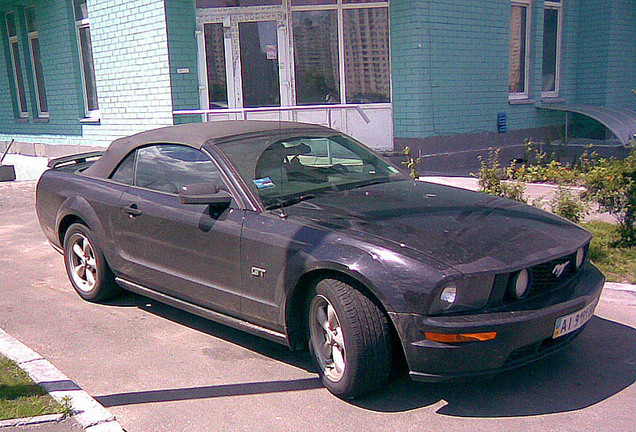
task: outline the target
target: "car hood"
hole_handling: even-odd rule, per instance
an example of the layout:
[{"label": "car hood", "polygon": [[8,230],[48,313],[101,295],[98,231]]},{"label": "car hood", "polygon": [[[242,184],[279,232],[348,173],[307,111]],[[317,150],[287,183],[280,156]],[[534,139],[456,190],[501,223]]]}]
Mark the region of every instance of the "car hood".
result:
[{"label": "car hood", "polygon": [[405,248],[420,253],[454,268],[462,273],[501,272],[511,271],[572,253],[592,239],[588,232],[563,219],[521,203],[480,193],[418,181],[399,181],[324,194],[284,209],[288,216],[297,217],[326,229],[340,231],[368,243],[374,243],[373,238],[381,239],[384,246],[389,245],[397,252],[403,253]]}]

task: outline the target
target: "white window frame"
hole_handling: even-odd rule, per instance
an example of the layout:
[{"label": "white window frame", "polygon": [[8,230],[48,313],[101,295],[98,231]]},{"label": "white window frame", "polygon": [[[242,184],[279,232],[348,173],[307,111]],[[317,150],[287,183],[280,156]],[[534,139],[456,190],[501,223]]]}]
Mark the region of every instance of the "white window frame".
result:
[{"label": "white window frame", "polygon": [[[528,99],[530,92],[530,64],[531,42],[532,8],[532,4],[531,0],[511,0],[511,10],[513,6],[522,7],[526,7],[525,49],[524,58],[524,92],[518,92],[508,93],[508,97],[511,101]],[[512,33],[512,26],[510,30]],[[509,71],[510,69],[510,63],[509,65]]]},{"label": "white window frame", "polygon": [[[542,91],[541,94],[542,98],[556,98],[560,96],[561,82],[561,68],[562,46],[563,8],[562,1],[546,1],[544,3],[544,10],[556,10],[558,14],[557,26],[556,45],[555,74],[555,88],[551,91]],[[542,78],[543,76],[543,70],[542,72]],[[542,63],[543,65],[543,58]]]},{"label": "white window frame", "polygon": [[[90,21],[88,17],[78,20],[76,15],[75,18],[75,24],[76,36],[78,47],[80,63],[80,70],[82,82],[82,89],[84,102],[85,116],[86,120],[91,121],[99,121],[100,117],[99,104],[99,99],[96,91],[95,98],[98,104],[98,108],[91,110],[89,108],[89,102],[87,88],[87,83],[85,74],[84,57],[82,53],[82,43],[80,33],[81,29],[88,28],[90,33]],[[94,61],[91,69],[95,72]],[[92,39],[88,41],[92,46]]]},{"label": "white window frame", "polygon": [[[45,99],[47,104],[47,110],[48,108],[48,101],[46,97],[46,88],[45,83],[39,83],[38,80],[37,68],[35,59],[32,48],[33,40],[38,39],[39,44],[39,33],[36,26],[36,29],[31,31],[29,31],[27,27],[30,59],[34,85],[34,91],[36,98],[37,105],[36,110],[38,114],[38,118],[49,118],[49,111],[41,111],[41,101],[42,95]],[[40,88],[44,88],[44,95],[40,94]],[[29,8],[24,11],[26,19],[27,12]],[[43,77],[43,71],[41,71],[42,75]],[[41,51],[40,56],[41,58]]]},{"label": "white window frame", "polygon": [[[343,3],[343,0],[339,0],[334,4],[296,6],[290,6],[291,14],[295,11],[337,10],[338,42],[340,99],[340,103],[346,104],[346,76],[345,53],[344,24],[344,10],[357,9],[382,8],[386,8],[388,17],[390,18],[389,1],[383,1],[364,3]],[[291,58],[294,58],[294,51],[293,31],[290,31],[290,42]],[[392,81],[390,77],[390,82],[389,95],[390,101],[380,104],[391,104],[393,100],[392,87]],[[292,68],[293,74],[296,68]],[[295,75],[294,77],[294,85],[295,83]],[[389,53],[389,59],[391,54]]]},{"label": "white window frame", "polygon": [[[15,60],[16,53],[14,50],[14,44],[17,44],[19,50],[18,26],[19,28],[18,15],[12,11],[5,14],[5,22],[4,24],[9,43],[9,46],[14,85],[16,97],[17,111],[20,118],[28,118],[29,116],[28,105],[25,84],[24,75],[21,70],[18,70]],[[9,33],[9,15],[13,15],[16,34],[12,36]],[[22,77],[22,88],[20,88],[18,77],[19,73]],[[27,105],[23,111],[23,109],[21,101],[23,98]],[[20,55],[18,51],[17,55]]]}]

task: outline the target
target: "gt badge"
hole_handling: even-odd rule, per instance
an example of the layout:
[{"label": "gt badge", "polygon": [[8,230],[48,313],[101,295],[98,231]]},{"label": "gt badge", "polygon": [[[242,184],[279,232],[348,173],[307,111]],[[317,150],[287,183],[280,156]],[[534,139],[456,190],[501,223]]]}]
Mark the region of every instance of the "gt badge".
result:
[{"label": "gt badge", "polygon": [[263,278],[264,277],[266,273],[266,269],[259,268],[254,266],[252,266],[251,269],[251,275],[255,277]]}]

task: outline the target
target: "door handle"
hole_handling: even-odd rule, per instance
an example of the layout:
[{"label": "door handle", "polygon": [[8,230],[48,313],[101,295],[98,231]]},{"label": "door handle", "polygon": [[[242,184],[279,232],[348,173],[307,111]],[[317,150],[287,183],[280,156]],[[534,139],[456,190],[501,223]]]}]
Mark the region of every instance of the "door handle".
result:
[{"label": "door handle", "polygon": [[142,211],[138,208],[137,204],[132,204],[130,205],[124,206],[122,207],[122,211],[127,214],[132,218],[138,216],[142,214]]}]

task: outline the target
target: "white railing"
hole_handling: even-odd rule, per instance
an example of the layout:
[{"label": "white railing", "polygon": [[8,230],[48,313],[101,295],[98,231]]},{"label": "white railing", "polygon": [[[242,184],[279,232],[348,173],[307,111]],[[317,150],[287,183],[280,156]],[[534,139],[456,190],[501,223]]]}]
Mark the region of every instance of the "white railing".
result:
[{"label": "white railing", "polygon": [[173,111],[173,115],[202,115],[205,122],[211,121],[211,117],[215,115],[220,115],[235,114],[239,115],[238,119],[247,120],[250,113],[279,113],[288,112],[293,114],[304,111],[326,111],[328,127],[332,127],[332,110],[354,109],[368,125],[371,121],[360,105],[356,104],[330,104],[328,105],[313,105],[291,106],[264,107],[252,108],[231,108],[183,110],[177,110]]}]

